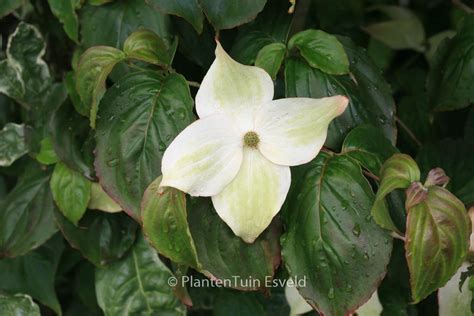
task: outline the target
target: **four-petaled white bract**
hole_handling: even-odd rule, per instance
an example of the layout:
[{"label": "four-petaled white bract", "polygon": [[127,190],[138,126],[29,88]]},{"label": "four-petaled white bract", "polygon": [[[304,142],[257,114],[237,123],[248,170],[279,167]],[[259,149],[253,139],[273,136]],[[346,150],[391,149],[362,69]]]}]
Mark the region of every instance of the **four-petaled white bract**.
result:
[{"label": "four-petaled white bract", "polygon": [[263,70],[257,67],[242,65],[232,59],[217,42],[216,58],[205,77],[196,96],[196,109],[200,118],[180,133],[165,151],[162,161],[162,170],[163,178],[161,186],[171,186],[195,196],[211,196],[215,208],[219,216],[228,224],[235,234],[250,244],[263,232],[280,209],[289,190],[291,179],[289,167],[309,162],[317,155],[325,141],[329,123],[346,109],[349,100],[343,96],[336,96],[318,99],[306,98],[288,98],[273,101],[274,85],[269,75]]}]

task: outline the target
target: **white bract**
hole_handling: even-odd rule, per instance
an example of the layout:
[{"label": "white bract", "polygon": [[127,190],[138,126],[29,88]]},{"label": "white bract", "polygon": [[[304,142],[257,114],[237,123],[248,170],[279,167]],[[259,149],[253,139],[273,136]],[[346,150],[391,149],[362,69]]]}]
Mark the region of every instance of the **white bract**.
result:
[{"label": "white bract", "polygon": [[233,60],[218,43],[216,50],[216,58],[203,80],[196,97],[196,109],[200,119],[191,124],[176,137],[165,152],[162,161],[162,170],[163,178],[161,186],[171,186],[195,196],[211,196],[215,208],[218,214],[237,235],[250,244],[263,232],[280,209],[285,199],[290,186],[291,179],[289,167],[309,162],[318,154],[325,141],[329,123],[336,117],[343,113],[349,101],[345,96],[336,96],[318,99],[306,98],[288,98],[273,101],[274,86],[270,76],[263,70],[257,67],[243,65]]}]

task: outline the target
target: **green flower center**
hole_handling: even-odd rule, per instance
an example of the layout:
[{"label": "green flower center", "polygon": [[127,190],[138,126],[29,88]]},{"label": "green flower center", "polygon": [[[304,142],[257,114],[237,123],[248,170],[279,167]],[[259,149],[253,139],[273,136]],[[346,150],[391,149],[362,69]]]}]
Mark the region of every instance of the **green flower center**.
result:
[{"label": "green flower center", "polygon": [[260,141],[260,140],[258,136],[255,132],[251,131],[248,131],[244,136],[244,144],[249,147],[253,148],[257,148],[258,144]]}]

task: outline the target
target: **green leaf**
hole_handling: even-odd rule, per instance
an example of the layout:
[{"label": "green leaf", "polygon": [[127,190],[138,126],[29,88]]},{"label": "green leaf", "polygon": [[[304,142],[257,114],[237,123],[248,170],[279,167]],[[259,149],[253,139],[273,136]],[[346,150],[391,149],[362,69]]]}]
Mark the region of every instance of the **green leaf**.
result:
[{"label": "green leaf", "polygon": [[159,65],[166,66],[171,64],[171,57],[168,51],[168,49],[164,41],[152,31],[144,29],[133,33],[124,41],[124,51],[127,57]]},{"label": "green leaf", "polygon": [[143,230],[151,245],[161,254],[169,258],[175,263],[190,266],[199,269],[200,265],[198,261],[196,250],[187,221],[186,198],[184,193],[176,189],[169,187],[160,187],[162,177],[158,177],[147,188],[143,196],[141,206],[142,211],[141,216],[143,224]]},{"label": "green leaf", "polygon": [[306,278],[305,286],[297,284],[300,294],[321,313],[328,315],[346,315],[368,300],[385,274],[392,247],[392,238],[373,221],[369,210],[374,200],[374,195],[368,182],[364,177],[358,164],[350,158],[343,155],[332,155],[321,152],[311,163],[292,169],[292,183],[283,212],[286,224],[286,232],[281,239],[283,260],[292,278]]},{"label": "green leaf", "polygon": [[276,43],[281,43],[286,44],[287,39],[293,16],[287,13],[288,7],[286,1],[270,1],[254,21],[238,29],[238,34],[233,44],[230,54],[234,59],[241,63],[250,65],[254,63],[259,51],[269,44]]},{"label": "green leaf", "polygon": [[99,183],[93,182],[91,188],[91,197],[89,201],[88,207],[89,209],[98,210],[110,213],[114,213],[122,211],[122,209],[102,188]]},{"label": "green leaf", "polygon": [[49,5],[53,14],[58,18],[63,25],[65,31],[69,38],[78,44],[78,35],[79,23],[78,18],[75,11],[75,7],[77,0],[48,0]]},{"label": "green leaf", "polygon": [[413,12],[408,9],[401,7],[389,5],[379,5],[374,7],[374,9],[383,13],[391,19],[366,26],[363,29],[373,37],[393,49],[413,49],[419,51],[424,51],[425,34],[423,24],[417,16]]},{"label": "green leaf", "polygon": [[75,73],[72,71],[68,72],[67,72],[64,78],[64,83],[67,89],[69,98],[70,98],[77,112],[84,116],[88,117],[90,113],[90,109],[83,103],[76,89],[76,86]]},{"label": "green leaf", "polygon": [[154,71],[146,71],[131,74],[125,77],[108,90],[101,104],[97,125],[96,142],[97,140],[95,167],[101,184],[108,194],[131,216],[139,220],[141,198],[147,186],[160,175],[161,159],[165,149],[177,134],[193,121],[193,102],[186,81],[181,75],[171,74],[165,77]]},{"label": "green leaf", "polygon": [[0,308],[4,316],[40,316],[40,310],[37,304],[33,302],[32,298],[30,296],[23,294],[10,295],[6,295],[0,294]]},{"label": "green leaf", "polygon": [[170,38],[170,21],[169,16],[160,13],[147,4],[142,0],[130,0],[126,1],[118,1],[98,7],[89,5],[82,8],[80,12],[80,17],[81,33],[83,45],[87,48],[94,46],[101,45],[114,47],[120,49],[128,36],[133,32],[141,28],[145,28],[150,30],[166,41]]},{"label": "green leaf", "polygon": [[[359,0],[318,0],[313,2],[315,8],[311,7],[311,8],[315,13],[322,30],[334,34],[341,34],[352,37],[359,37],[361,32],[360,27],[363,23],[365,12],[364,8],[367,3],[362,2]],[[298,3],[297,7],[301,5]]]},{"label": "green leaf", "polygon": [[243,315],[262,316],[267,315],[263,305],[255,293],[247,292],[238,292],[236,291],[226,290],[220,292],[216,299],[214,304],[213,315],[216,316],[245,316]]},{"label": "green leaf", "polygon": [[164,0],[146,0],[150,5],[156,7],[157,9],[165,14],[170,14],[178,16],[183,18],[192,25],[197,32],[201,33],[203,29],[203,25],[204,15],[200,7],[199,8],[198,0],[176,0],[172,1]]},{"label": "green leaf", "polygon": [[173,276],[169,269],[161,262],[157,254],[146,242],[141,235],[126,257],[112,264],[106,268],[96,270],[96,285],[97,297],[99,305],[106,315],[185,315],[186,313],[184,306],[180,304],[178,300],[174,295],[172,289],[168,284],[168,279]]},{"label": "green leaf", "polygon": [[78,249],[84,257],[95,265],[99,267],[105,266],[122,257],[135,241],[135,235],[138,225],[126,215],[122,213],[114,214],[110,214],[103,212],[88,211],[81,220],[78,226],[74,225],[59,212],[55,212],[55,217],[63,234],[73,248]]},{"label": "green leaf", "polygon": [[380,171],[380,184],[376,196],[376,198],[371,210],[372,215],[377,224],[384,228],[398,232],[398,230],[391,218],[386,204],[385,197],[391,192],[397,189],[404,189],[409,187],[411,183],[420,180],[420,171],[417,164],[410,156],[403,154],[394,154],[384,163]]},{"label": "green leaf", "polygon": [[125,54],[121,51],[112,47],[100,46],[90,48],[83,53],[79,62],[76,74],[76,88],[84,105],[90,109],[90,119],[91,127],[95,129],[95,124],[99,103],[106,90],[105,81],[112,70],[117,63],[125,59]]},{"label": "green leaf", "polygon": [[51,136],[55,151],[61,161],[65,163],[68,167],[80,173],[90,180],[94,179],[93,160],[93,150],[94,144],[89,127],[89,121],[85,118],[77,113],[70,102],[64,102],[52,115],[49,126]]},{"label": "green leaf", "polygon": [[[392,155],[398,152],[398,149],[394,147],[388,139],[382,134],[381,130],[369,125],[360,125],[354,129],[348,134],[343,143],[341,153],[354,159],[360,163],[365,168],[375,175],[378,175],[383,163]],[[370,138],[370,142],[366,141]]]},{"label": "green leaf", "polygon": [[89,4],[94,6],[98,6],[108,3],[115,1],[113,0],[88,0],[88,2]]},{"label": "green leaf", "polygon": [[419,151],[416,159],[419,164],[422,171],[422,175],[426,176],[429,171],[436,167],[442,168],[451,179],[446,188],[454,194],[467,205],[474,205],[474,180],[472,176],[474,173],[474,160],[471,158],[474,157],[474,143],[470,140],[461,140],[445,139],[435,143],[424,145]]},{"label": "green leaf", "polygon": [[64,248],[63,239],[57,234],[41,247],[23,256],[17,258],[0,260],[0,280],[1,278],[0,289],[10,293],[24,293],[30,295],[36,300],[49,307],[57,314],[61,315],[61,307],[55,292],[55,276],[57,271],[60,258]]},{"label": "green leaf", "polygon": [[52,141],[51,137],[46,137],[41,141],[40,146],[41,144],[40,151],[36,157],[37,160],[41,163],[47,165],[58,163],[59,159],[54,150]]},{"label": "green leaf", "polygon": [[350,61],[351,76],[334,76],[326,74],[319,70],[312,68],[301,58],[288,58],[285,64],[286,97],[307,97],[318,98],[340,94],[348,96],[350,103],[348,109],[330,124],[327,139],[325,145],[331,148],[336,149],[340,147],[348,131],[361,124],[365,123],[370,124],[382,130],[385,136],[394,144],[396,132],[394,118],[395,104],[389,87],[377,68],[366,54],[362,48],[358,47],[350,40],[346,38],[340,38],[340,42],[344,45]]},{"label": "green leaf", "polygon": [[[201,272],[212,279],[225,280],[234,280],[234,275],[242,280],[254,279],[258,281],[263,288],[266,281],[271,280],[280,262],[280,249],[278,241],[280,230],[280,224],[275,220],[251,245],[245,242],[234,234],[230,228],[222,221],[215,211],[209,198],[190,198],[188,202],[188,221],[191,233],[202,268]],[[251,282],[241,284],[237,281],[231,286],[238,289],[255,290],[255,284]],[[235,259],[238,253],[238,260]]]},{"label": "green leaf", "polygon": [[[426,199],[407,209],[408,214],[407,223],[405,249],[410,275],[410,281],[414,303],[418,302],[443,285],[452,277],[466,257],[469,245],[469,237],[471,228],[465,207],[456,197],[444,188],[436,186],[421,189],[427,192]],[[411,199],[408,195],[407,200]]]},{"label": "green leaf", "polygon": [[275,79],[285,56],[286,50],[286,46],[281,43],[273,43],[265,46],[259,51],[257,57],[255,61],[255,65],[267,71],[273,79]]},{"label": "green leaf", "polygon": [[446,39],[450,39],[456,35],[456,32],[452,30],[447,30],[436,34],[428,38],[427,42],[427,46],[428,46],[425,52],[425,57],[430,64],[432,64],[434,57],[435,54],[438,48],[442,42]]},{"label": "green leaf", "polygon": [[319,69],[327,74],[340,75],[349,73],[349,61],[343,46],[336,37],[320,30],[309,29],[298,33],[293,36],[288,43],[288,49],[298,48],[301,54],[311,67]]},{"label": "green leaf", "polygon": [[242,0],[237,2],[224,0],[198,0],[200,5],[208,19],[216,30],[226,29],[230,29],[254,20],[258,13],[262,11],[267,1],[265,0]]},{"label": "green leaf", "polygon": [[7,123],[1,131],[0,129],[0,166],[4,167],[9,166],[15,161],[22,156],[28,152],[27,147],[25,143],[25,128],[24,124]]},{"label": "green leaf", "polygon": [[443,41],[438,48],[433,58],[432,63],[428,77],[428,93],[429,101],[435,111],[449,111],[464,108],[474,102],[474,91],[470,83],[474,81],[474,73],[473,69],[474,65],[474,14],[469,14],[464,19],[463,27],[458,31],[457,35],[450,40]]},{"label": "green leaf", "polygon": [[[469,289],[468,285],[468,281],[464,283],[460,290],[459,286],[461,277],[461,274],[467,270],[469,266],[467,263],[463,263],[456,273],[446,284],[446,285],[439,289],[438,294],[438,300],[440,316],[441,315],[472,316],[471,303],[473,297],[473,293]],[[469,278],[472,280],[472,277]]]},{"label": "green leaf", "polygon": [[9,192],[7,196],[0,201],[0,243],[0,258],[20,256],[41,245],[53,235],[57,230],[53,217],[54,204],[49,187],[50,172],[44,171],[36,164],[32,164],[27,167],[14,188]]},{"label": "green leaf", "polygon": [[36,108],[40,106],[38,102],[44,95],[46,91],[51,85],[51,80],[48,67],[42,58],[45,52],[45,43],[40,33],[34,26],[21,22],[13,34],[9,38],[7,49],[7,59],[0,61],[0,93],[4,93],[26,107]]},{"label": "green leaf", "polygon": [[77,225],[79,220],[82,218],[87,208],[91,194],[91,182],[75,171],[71,170],[63,163],[59,162],[55,167],[50,184],[53,197],[58,207],[65,216],[75,225]]},{"label": "green leaf", "polygon": [[21,6],[23,2],[22,0],[2,0],[2,1],[0,4],[0,18],[2,18],[7,15],[9,14]]}]

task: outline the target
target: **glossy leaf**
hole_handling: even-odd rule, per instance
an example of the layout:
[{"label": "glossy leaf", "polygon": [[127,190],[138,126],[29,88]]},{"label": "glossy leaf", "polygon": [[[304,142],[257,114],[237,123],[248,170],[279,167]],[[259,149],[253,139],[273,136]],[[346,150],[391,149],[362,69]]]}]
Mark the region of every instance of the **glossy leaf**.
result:
[{"label": "glossy leaf", "polygon": [[293,16],[287,13],[287,3],[284,1],[270,1],[256,19],[250,23],[239,28],[238,34],[231,49],[230,54],[236,61],[245,64],[253,64],[260,50],[266,46],[273,43],[279,43],[286,44],[287,39]]},{"label": "glossy leaf", "polygon": [[90,134],[89,125],[89,121],[85,118],[77,113],[70,102],[64,102],[52,115],[49,126],[50,134],[51,132],[54,150],[60,160],[70,168],[80,173],[91,181],[94,177],[93,162],[93,154],[92,152],[94,144]]},{"label": "glossy leaf", "polygon": [[76,74],[76,88],[84,105],[90,109],[90,117],[91,127],[95,128],[95,124],[99,103],[106,90],[105,82],[108,76],[116,64],[121,61],[127,56],[121,51],[112,47],[100,46],[90,48],[83,53],[79,62]]},{"label": "glossy leaf", "polygon": [[61,162],[56,165],[50,182],[53,197],[58,207],[65,216],[66,216],[75,226],[84,214],[87,208],[91,194],[91,182],[77,172],[70,169]]},{"label": "glossy leaf", "polygon": [[[379,175],[382,165],[389,157],[398,152],[398,151],[382,133],[381,130],[369,125],[361,125],[352,130],[345,139],[342,148],[341,153],[358,161],[363,167],[371,172],[375,175]],[[370,142],[366,141],[370,138]]]},{"label": "glossy leaf", "polygon": [[464,205],[452,194],[444,188],[436,186],[432,186],[425,189],[427,193],[426,199],[407,209],[408,214],[407,223],[405,248],[409,270],[413,301],[417,303],[434,291],[445,284],[456,272],[467,255],[469,244],[469,236],[471,232],[471,225]]},{"label": "glossy leaf", "polygon": [[96,285],[97,297],[99,305],[106,315],[112,316],[117,315],[185,315],[185,309],[174,295],[171,288],[168,284],[168,280],[172,275],[168,268],[161,262],[157,254],[146,242],[141,235],[135,244],[129,252],[123,259],[112,264],[106,268],[96,270]]},{"label": "glossy leaf", "polygon": [[10,295],[6,295],[0,294],[0,308],[5,316],[40,316],[40,310],[37,304],[33,302],[32,298],[30,296],[23,294]]},{"label": "glossy leaf", "polygon": [[50,172],[41,170],[39,166],[35,164],[31,164],[25,169],[24,173],[15,186],[8,194],[5,198],[0,201],[0,236],[0,258],[20,256],[41,245],[53,235],[57,230],[53,218],[54,203],[52,197],[49,187]]},{"label": "glossy leaf", "polygon": [[342,115],[334,120],[329,127],[326,145],[331,148],[338,148],[342,143],[348,131],[357,126],[364,123],[370,124],[382,130],[385,137],[394,142],[395,138],[394,115],[394,102],[389,88],[377,68],[363,50],[344,37],[339,39],[344,46],[350,61],[351,76],[331,76],[311,67],[301,58],[288,58],[285,64],[285,84],[287,97],[310,97],[317,98],[335,95],[346,95],[350,100],[348,108]]},{"label": "glossy leaf", "polygon": [[36,300],[49,307],[57,314],[61,314],[61,307],[55,292],[55,276],[57,271],[60,258],[64,248],[63,239],[57,234],[41,247],[23,256],[17,258],[0,260],[0,278],[2,281],[0,284],[0,289],[10,294],[22,293],[30,295]]},{"label": "glossy leaf", "polygon": [[435,110],[440,111],[449,111],[464,108],[474,102],[474,92],[471,88],[470,82],[474,81],[474,71],[472,70],[474,66],[474,15],[466,15],[464,20],[463,27],[458,31],[457,35],[450,40],[443,41],[438,48],[432,60],[432,66],[428,78],[428,94],[430,103]]},{"label": "glossy leaf", "polygon": [[177,74],[171,74],[165,77],[156,72],[149,71],[131,74],[124,78],[112,87],[101,102],[100,118],[97,125],[97,140],[95,167],[102,186],[109,195],[131,216],[139,220],[141,198],[147,186],[160,175],[161,162],[162,154],[173,138],[193,120],[192,108],[193,104],[187,84],[184,78]]},{"label": "glossy leaf", "polygon": [[216,30],[229,29],[252,21],[264,7],[267,1],[265,0],[242,0],[237,2],[233,1],[219,0],[198,0],[200,5],[208,19]]},{"label": "glossy leaf", "polygon": [[42,98],[46,90],[50,87],[51,81],[48,67],[42,58],[45,52],[45,43],[39,31],[33,26],[22,22],[18,26],[14,33],[10,35],[7,48],[7,59],[0,61],[0,93],[4,93],[26,107],[38,107],[37,101]]},{"label": "glossy leaf", "polygon": [[318,311],[327,315],[344,315],[352,312],[370,298],[378,284],[385,274],[391,251],[391,237],[373,221],[369,210],[374,200],[374,195],[369,184],[362,174],[360,166],[350,158],[343,155],[335,156],[322,152],[309,164],[293,169],[292,185],[283,214],[287,229],[281,240],[283,259],[291,277],[307,277],[306,286],[297,287],[300,293]]},{"label": "glossy leaf", "polygon": [[140,30],[133,33],[124,41],[124,51],[127,57],[159,65],[169,65],[171,62],[171,57],[164,41],[152,31],[144,29],[145,30]]},{"label": "glossy leaf", "polygon": [[79,23],[77,15],[75,11],[76,0],[48,0],[49,5],[53,14],[58,18],[63,25],[65,31],[69,38],[76,42],[78,42]]},{"label": "glossy leaf", "polygon": [[141,205],[142,212],[141,216],[143,224],[143,230],[151,245],[161,254],[169,258],[175,263],[190,266],[199,269],[200,265],[198,261],[196,250],[187,221],[186,198],[184,193],[176,189],[169,187],[160,187],[162,177],[160,176],[149,185],[144,194]]},{"label": "glossy leaf", "polygon": [[104,212],[88,211],[76,227],[59,212],[55,212],[55,218],[64,236],[72,247],[80,251],[83,256],[98,267],[105,266],[122,257],[135,241],[135,235],[138,225],[132,220],[124,214],[109,214]]},{"label": "glossy leaf", "polygon": [[318,69],[328,74],[339,75],[349,73],[349,61],[343,46],[336,37],[320,30],[309,29],[298,33],[293,36],[288,43],[288,49],[298,48],[301,54],[310,66]]},{"label": "glossy leaf", "polygon": [[259,51],[255,61],[255,65],[262,68],[267,71],[273,79],[275,79],[280,68],[282,64],[286,51],[286,46],[281,43],[273,43],[265,46]]},{"label": "glossy leaf", "polygon": [[410,156],[403,154],[395,154],[387,160],[386,160],[380,171],[380,184],[371,212],[376,222],[382,227],[391,230],[398,231],[390,216],[388,209],[386,205],[385,198],[389,193],[397,189],[404,189],[409,187],[411,183],[420,180],[420,171],[417,164]]},{"label": "glossy leaf", "polygon": [[168,40],[170,36],[170,24],[169,17],[154,9],[142,0],[131,0],[129,1],[115,1],[112,3],[99,6],[86,6],[80,10],[80,19],[82,42],[86,48],[99,45],[114,47],[120,49],[128,36],[133,32],[141,28],[145,28],[150,30],[157,34],[160,38]]},{"label": "glossy leaf", "polygon": [[[250,278],[259,280],[261,286],[265,286],[265,280],[271,280],[280,262],[280,249],[278,241],[280,230],[279,223],[275,221],[251,244],[245,242],[234,234],[228,226],[221,220],[212,206],[210,199],[206,198],[190,198],[188,202],[188,221],[198,256],[199,261],[203,267],[201,272],[212,279],[229,280],[234,280],[234,276],[238,276],[242,281]],[[250,290],[255,288],[253,282],[244,283],[234,282],[231,287]],[[238,253],[238,260],[235,259]]]},{"label": "glossy leaf", "polygon": [[191,24],[198,33],[201,33],[203,29],[203,25],[204,15],[199,5],[198,0],[177,0],[173,1],[163,0],[146,0],[149,4],[157,8],[162,12],[166,14],[170,14],[178,16],[183,18]]},{"label": "glossy leaf", "polygon": [[15,161],[22,156],[28,152],[27,147],[25,143],[25,127],[23,124],[7,123],[1,131],[0,129],[0,166],[4,167],[9,166]]},{"label": "glossy leaf", "polygon": [[110,213],[114,213],[122,211],[122,209],[102,188],[99,183],[93,182],[91,186],[91,197],[89,201],[88,207],[89,209],[98,210]]},{"label": "glossy leaf", "polygon": [[472,316],[471,303],[473,299],[473,293],[470,291],[468,286],[469,282],[466,280],[460,290],[459,286],[459,282],[461,277],[461,273],[466,271],[468,267],[468,263],[463,263],[456,273],[446,284],[446,285],[439,289],[438,293],[439,315],[442,316],[448,316],[452,315],[461,316]]}]

